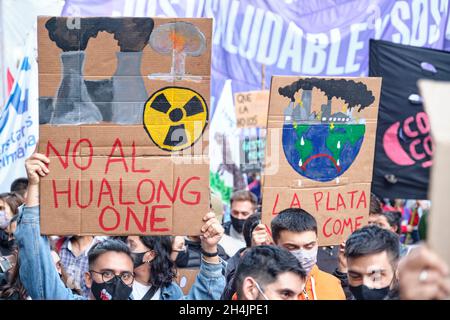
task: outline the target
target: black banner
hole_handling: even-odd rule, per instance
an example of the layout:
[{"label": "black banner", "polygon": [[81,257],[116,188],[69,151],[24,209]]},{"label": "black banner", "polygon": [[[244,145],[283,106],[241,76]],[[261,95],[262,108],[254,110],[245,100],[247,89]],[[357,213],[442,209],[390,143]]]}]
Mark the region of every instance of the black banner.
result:
[{"label": "black banner", "polygon": [[385,41],[370,40],[369,76],[383,77],[379,109],[375,156],[374,164],[372,190],[378,196],[384,198],[427,199],[427,195],[429,179],[429,170],[432,164],[432,155],[433,147],[430,134],[430,127],[427,115],[424,111],[417,85],[419,79],[445,80],[450,82],[450,53],[445,51],[396,44]]}]

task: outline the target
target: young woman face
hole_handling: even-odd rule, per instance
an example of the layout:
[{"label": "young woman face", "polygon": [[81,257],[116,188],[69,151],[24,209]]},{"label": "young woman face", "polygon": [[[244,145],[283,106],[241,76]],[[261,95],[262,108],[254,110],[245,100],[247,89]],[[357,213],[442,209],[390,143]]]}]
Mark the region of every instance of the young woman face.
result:
[{"label": "young woman face", "polygon": [[127,244],[132,252],[137,253],[142,253],[146,251],[150,250],[150,248],[147,248],[141,240],[139,236],[128,236],[127,239]]},{"label": "young woman face", "polygon": [[[1,211],[5,212],[5,216],[4,219],[6,218],[9,222],[13,218],[14,214],[11,209],[7,202],[0,198],[0,211]],[[13,224],[9,224],[4,230],[10,234],[14,233],[16,224],[14,222]]]},{"label": "young woman face", "polygon": [[146,268],[145,266],[155,258],[155,252],[146,246],[141,240],[139,236],[127,236],[127,244],[132,254],[134,262],[135,272],[139,272],[142,268]]},{"label": "young woman face", "polygon": [[0,211],[5,211],[6,215],[6,216],[9,220],[12,219],[14,214],[13,213],[11,210],[10,206],[4,200],[0,198]]}]

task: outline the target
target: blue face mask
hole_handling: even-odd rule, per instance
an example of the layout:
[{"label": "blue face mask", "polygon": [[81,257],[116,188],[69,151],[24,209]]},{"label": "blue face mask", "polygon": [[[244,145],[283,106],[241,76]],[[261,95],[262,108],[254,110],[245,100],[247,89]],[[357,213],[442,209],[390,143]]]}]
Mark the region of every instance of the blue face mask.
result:
[{"label": "blue face mask", "polygon": [[2,210],[0,212],[0,229],[6,229],[9,225],[11,221],[11,219],[9,219],[6,213],[6,211]]}]

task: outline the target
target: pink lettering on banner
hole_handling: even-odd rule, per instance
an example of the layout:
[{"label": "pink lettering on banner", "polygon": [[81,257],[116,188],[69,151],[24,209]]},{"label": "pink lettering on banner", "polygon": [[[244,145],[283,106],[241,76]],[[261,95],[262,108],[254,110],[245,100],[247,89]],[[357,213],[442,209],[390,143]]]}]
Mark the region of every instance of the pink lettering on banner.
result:
[{"label": "pink lettering on banner", "polygon": [[[399,121],[391,125],[385,132],[383,136],[383,147],[386,154],[391,161],[400,166],[411,166],[418,163],[424,168],[430,167],[432,164],[433,147],[430,135],[430,125],[428,117],[425,112],[420,112],[413,116],[407,117],[403,122],[403,124]],[[401,140],[403,140],[403,144],[402,146]]]}]

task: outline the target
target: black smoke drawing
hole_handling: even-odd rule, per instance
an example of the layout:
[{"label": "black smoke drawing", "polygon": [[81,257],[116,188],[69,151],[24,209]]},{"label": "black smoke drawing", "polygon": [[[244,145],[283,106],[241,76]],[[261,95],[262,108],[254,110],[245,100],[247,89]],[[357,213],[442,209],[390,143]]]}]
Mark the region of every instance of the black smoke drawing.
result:
[{"label": "black smoke drawing", "polygon": [[122,52],[137,52],[142,51],[147,43],[152,32],[153,31],[154,23],[153,19],[149,18],[131,18],[127,19],[120,19],[117,28],[114,32],[114,38],[117,40]]},{"label": "black smoke drawing", "polygon": [[[54,112],[50,120],[50,124],[70,124],[97,123],[103,120],[111,120],[117,123],[140,123],[144,103],[147,97],[147,93],[140,72],[140,66],[142,55],[142,51],[147,43],[154,26],[154,21],[150,18],[81,18],[78,26],[68,23],[68,18],[62,17],[53,17],[48,20],[45,25],[48,31],[49,37],[62,50],[61,59],[63,73],[61,83],[58,90],[54,105]],[[83,71],[85,52],[90,39],[97,36],[99,32],[107,32],[113,34],[121,50],[117,54],[117,69],[112,79],[102,82],[102,86],[97,86],[90,82],[90,89],[97,88],[104,93],[88,91],[83,78]],[[113,98],[106,100],[112,102],[110,111],[105,113],[106,101],[100,97],[105,93],[113,92]]]},{"label": "black smoke drawing", "polygon": [[45,25],[49,33],[49,38],[56,43],[56,45],[64,51],[77,51],[86,49],[89,39],[97,36],[99,32],[107,32],[113,34],[118,43],[122,52],[135,52],[142,51],[147,43],[154,26],[154,21],[150,18],[110,18],[106,17],[96,18],[80,18],[80,29],[76,28],[69,23],[66,17],[52,17],[47,21]]},{"label": "black smoke drawing", "polygon": [[354,80],[338,79],[310,78],[303,79],[300,79],[290,85],[278,89],[280,95],[290,98],[293,103],[295,100],[294,94],[301,89],[306,90],[312,90],[314,87],[320,90],[327,96],[329,103],[333,97],[334,97],[343,99],[348,105],[348,110],[358,106],[359,106],[358,112],[372,104],[375,100],[375,98],[365,84],[361,82],[355,82]]}]

